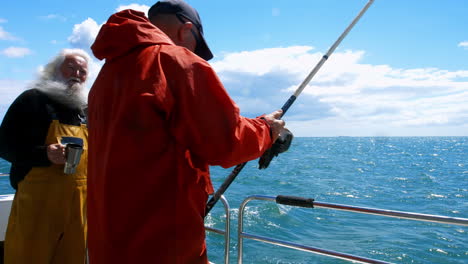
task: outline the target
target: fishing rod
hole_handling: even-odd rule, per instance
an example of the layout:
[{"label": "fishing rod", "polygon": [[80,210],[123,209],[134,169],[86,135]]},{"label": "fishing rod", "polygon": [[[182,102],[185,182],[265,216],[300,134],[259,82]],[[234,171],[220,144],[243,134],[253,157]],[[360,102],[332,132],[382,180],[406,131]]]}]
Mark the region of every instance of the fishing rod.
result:
[{"label": "fishing rod", "polygon": [[[350,31],[363,15],[372,4],[375,0],[369,0],[359,13],[345,30],[334,43],[329,49],[326,54],[322,56],[322,58],[296,90],[290,97],[282,107],[282,111],[281,117],[283,116],[294,102],[304,89],[326,61]],[[245,166],[248,162],[244,162],[244,163],[237,165],[219,188],[207,203],[206,208],[205,217],[209,213],[216,203],[235,179]]]}]

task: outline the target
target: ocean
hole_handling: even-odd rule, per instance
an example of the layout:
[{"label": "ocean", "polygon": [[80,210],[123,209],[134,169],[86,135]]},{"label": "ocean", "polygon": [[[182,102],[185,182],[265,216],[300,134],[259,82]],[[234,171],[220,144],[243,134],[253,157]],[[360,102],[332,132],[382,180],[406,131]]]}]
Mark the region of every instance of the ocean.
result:
[{"label": "ocean", "polygon": [[[249,195],[288,195],[312,198],[319,202],[448,216],[468,219],[468,137],[311,137],[294,139],[289,151],[275,158],[266,170],[258,170],[257,160],[249,162],[224,194],[231,208],[231,263],[236,263],[237,253],[237,221],[239,205]],[[395,263],[443,263],[468,264],[468,227],[400,219],[320,208],[302,208],[280,205],[265,201],[249,202],[244,219],[244,232],[300,244]],[[244,239],[243,263],[350,263],[346,261]],[[223,264],[224,238],[218,234],[207,231],[207,245],[210,261]],[[225,214],[220,200],[205,221],[207,226],[224,230]],[[212,179],[216,190],[232,170],[212,167]],[[13,193],[6,177],[0,177],[0,194]],[[0,173],[8,173],[9,164],[0,159]]]}]

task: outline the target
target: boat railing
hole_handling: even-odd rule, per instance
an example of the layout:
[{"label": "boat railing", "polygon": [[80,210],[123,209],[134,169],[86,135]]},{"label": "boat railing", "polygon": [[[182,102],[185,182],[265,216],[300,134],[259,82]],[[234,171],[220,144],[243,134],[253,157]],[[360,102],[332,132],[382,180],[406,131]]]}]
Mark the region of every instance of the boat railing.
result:
[{"label": "boat railing", "polygon": [[304,245],[248,233],[243,230],[244,211],[248,203],[254,200],[269,201],[284,205],[308,208],[325,208],[353,212],[357,213],[378,215],[388,217],[392,217],[415,220],[457,225],[468,226],[468,219],[416,213],[399,211],[385,210],[372,208],[360,207],[314,201],[313,199],[293,196],[284,196],[280,195],[275,197],[270,196],[254,195],[246,198],[241,204],[239,209],[238,224],[238,264],[242,264],[243,252],[243,239],[249,239],[279,246],[313,253],[360,263],[390,263],[387,262],[349,254]]},{"label": "boat railing", "polygon": [[[243,240],[248,239],[288,248],[317,254],[360,263],[375,263],[382,264],[387,262],[349,254],[305,245],[283,240],[258,235],[246,232],[243,229],[244,214],[247,204],[252,201],[256,200],[273,202],[284,205],[307,208],[326,208],[336,210],[365,214],[377,215],[387,217],[392,217],[396,218],[456,225],[468,226],[468,218],[461,218],[399,211],[353,206],[315,201],[313,199],[300,197],[279,195],[275,197],[273,196],[253,195],[244,199],[239,208],[237,237],[238,259],[238,263],[242,264],[243,258]],[[230,207],[228,202],[224,196],[221,196],[221,200],[224,207],[225,215],[225,226],[224,230],[219,229],[208,226],[205,226],[206,230],[224,236],[224,263],[228,264],[230,256]],[[0,174],[0,177],[7,176],[10,174]]]},{"label": "boat railing", "polygon": [[225,197],[221,195],[220,199],[222,202],[224,207],[225,213],[225,228],[224,230],[213,228],[214,227],[205,226],[206,231],[210,231],[224,236],[224,241],[225,245],[224,250],[224,263],[226,264],[230,263],[229,262],[230,253],[229,255],[230,245],[230,207],[228,202]]}]

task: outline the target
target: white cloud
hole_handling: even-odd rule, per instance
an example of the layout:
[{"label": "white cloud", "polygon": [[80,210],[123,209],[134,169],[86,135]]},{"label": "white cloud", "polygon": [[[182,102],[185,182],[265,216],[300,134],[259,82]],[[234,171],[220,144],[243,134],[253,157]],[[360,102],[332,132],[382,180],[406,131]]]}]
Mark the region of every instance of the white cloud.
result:
[{"label": "white cloud", "polygon": [[38,18],[45,20],[54,20],[65,21],[67,20],[66,17],[63,16],[58,14],[48,14],[50,15],[41,16]]},{"label": "white cloud", "polygon": [[23,57],[32,53],[30,49],[21,47],[9,47],[1,51],[1,55],[2,54],[8,57],[15,58],[19,57]]},{"label": "white cloud", "polygon": [[[399,69],[386,65],[372,65],[360,63],[366,53],[362,51],[340,51],[333,54],[305,89],[285,116],[288,126],[292,128],[300,135],[312,136],[343,135],[365,136],[426,135],[468,135],[468,71],[451,71],[435,68]],[[318,52],[313,52],[313,47],[301,46],[276,48],[225,54],[212,64],[231,95],[246,116],[254,116],[272,111],[281,107],[319,61],[323,54]]]},{"label": "white cloud", "polygon": [[101,26],[96,23],[96,21],[88,17],[86,20],[79,24],[75,24],[73,28],[73,32],[71,36],[68,37],[68,40],[71,45],[76,48],[80,48],[90,52],[90,47],[94,41],[98,33]]},{"label": "white cloud", "polygon": [[466,49],[468,49],[468,41],[462,41],[464,42],[460,42],[458,45],[458,47],[462,47]]},{"label": "white cloud", "polygon": [[[281,48],[274,48],[251,51],[246,51],[235,53],[228,53],[224,55],[222,59],[212,63],[213,67],[220,72],[243,72],[258,75],[263,75],[271,72],[287,70],[288,72],[299,73],[303,73],[303,68],[320,58],[322,56],[318,54],[310,54],[309,51],[313,50],[313,47],[305,46],[291,46],[293,47]],[[300,67],[294,67],[299,63]]]},{"label": "white cloud", "polygon": [[5,23],[8,21],[6,19],[0,18],[0,23]]},{"label": "white cloud", "polygon": [[142,12],[146,15],[150,7],[146,5],[142,5],[133,3],[133,4],[126,5],[122,5],[117,8],[116,11],[117,12],[127,9],[131,9]]},{"label": "white cloud", "polygon": [[3,29],[4,28],[0,26],[0,40],[16,40],[18,39],[11,34]]}]

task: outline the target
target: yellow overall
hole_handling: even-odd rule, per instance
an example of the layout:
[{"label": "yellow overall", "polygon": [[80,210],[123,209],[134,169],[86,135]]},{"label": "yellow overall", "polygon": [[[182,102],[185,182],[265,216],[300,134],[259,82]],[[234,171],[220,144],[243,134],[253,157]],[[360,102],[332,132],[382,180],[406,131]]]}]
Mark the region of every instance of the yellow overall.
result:
[{"label": "yellow overall", "polygon": [[52,165],[48,167],[33,167],[31,170],[19,184],[13,202],[5,239],[5,264],[72,264],[76,263],[83,264],[86,260],[86,250],[87,228],[86,216],[87,176],[87,145],[88,133],[86,125],[77,126],[62,124],[57,120],[53,120],[49,128],[46,140],[46,145],[61,142],[61,137],[65,136],[82,138],[84,142],[83,153],[75,174],[63,174],[64,165]]}]

